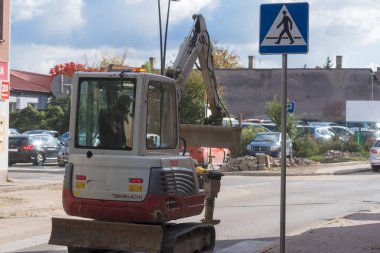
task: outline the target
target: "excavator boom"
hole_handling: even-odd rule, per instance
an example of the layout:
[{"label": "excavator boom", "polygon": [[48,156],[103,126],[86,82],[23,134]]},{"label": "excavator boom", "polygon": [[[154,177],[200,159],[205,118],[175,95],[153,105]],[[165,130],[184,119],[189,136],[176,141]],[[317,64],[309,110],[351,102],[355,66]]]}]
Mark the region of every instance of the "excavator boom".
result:
[{"label": "excavator boom", "polygon": [[209,34],[207,30],[206,24],[203,16],[199,14],[196,14],[192,16],[195,21],[193,27],[189,36],[185,38],[181,45],[175,61],[174,62],[172,69],[167,71],[166,75],[176,80],[179,93],[179,103],[180,101],[182,92],[193,68],[196,64],[197,59],[199,59],[200,66],[207,95],[207,99],[209,103],[211,112],[211,120],[207,123],[214,125],[222,125],[222,120],[223,116],[222,109],[222,105],[217,92],[217,85],[213,60],[212,50],[212,46]]},{"label": "excavator boom", "polygon": [[176,80],[178,96],[180,103],[181,96],[191,72],[196,64],[196,61],[199,60],[201,70],[211,114],[205,121],[205,125],[200,125],[182,124],[180,127],[180,136],[186,140],[188,146],[236,148],[240,145],[241,127],[222,127],[223,115],[228,114],[223,112],[224,107],[218,94],[216,78],[212,52],[213,52],[212,45],[205,21],[204,17],[200,14],[193,15],[194,24],[188,37],[186,37],[181,45],[178,53],[172,68],[166,72],[166,75]]}]

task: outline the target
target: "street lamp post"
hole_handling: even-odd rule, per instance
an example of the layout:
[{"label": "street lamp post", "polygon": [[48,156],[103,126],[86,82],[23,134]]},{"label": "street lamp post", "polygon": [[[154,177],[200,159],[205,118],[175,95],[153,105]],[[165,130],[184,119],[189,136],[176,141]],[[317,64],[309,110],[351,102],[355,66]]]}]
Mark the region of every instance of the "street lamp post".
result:
[{"label": "street lamp post", "polygon": [[371,99],[373,102],[374,98],[374,81],[375,73],[373,72],[370,73],[371,77],[371,86],[372,86],[371,90],[372,88],[371,93]]},{"label": "street lamp post", "polygon": [[162,40],[162,31],[161,12],[161,5],[160,0],[158,0],[159,21],[160,42],[160,47],[161,71],[161,75],[165,74],[164,73],[165,68],[166,52],[167,35],[168,31],[169,16],[170,10],[170,5],[171,1],[180,1],[178,0],[168,0],[167,15],[166,20],[166,24],[164,42]]}]

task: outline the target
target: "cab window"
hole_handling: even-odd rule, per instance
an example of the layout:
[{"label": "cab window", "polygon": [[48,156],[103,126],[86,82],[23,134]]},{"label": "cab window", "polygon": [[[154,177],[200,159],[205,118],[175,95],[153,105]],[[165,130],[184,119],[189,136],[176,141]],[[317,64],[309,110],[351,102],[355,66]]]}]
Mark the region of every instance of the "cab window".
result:
[{"label": "cab window", "polygon": [[79,91],[76,126],[75,147],[80,148],[110,149],[117,150],[133,150],[134,103],[136,80],[132,79],[98,78],[79,78]]},{"label": "cab window", "polygon": [[146,148],[150,150],[155,149],[172,149],[177,147],[177,115],[176,94],[175,85],[170,84],[151,82],[148,87],[147,114],[146,131]]}]

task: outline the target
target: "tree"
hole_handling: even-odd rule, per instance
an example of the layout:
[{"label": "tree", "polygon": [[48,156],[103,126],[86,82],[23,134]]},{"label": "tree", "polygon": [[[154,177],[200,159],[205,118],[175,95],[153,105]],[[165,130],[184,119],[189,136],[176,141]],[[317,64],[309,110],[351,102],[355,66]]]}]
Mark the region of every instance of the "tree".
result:
[{"label": "tree", "polygon": [[192,71],[185,87],[182,93],[179,113],[180,115],[180,119],[181,123],[188,124],[202,124],[204,120],[205,115],[204,110],[205,112],[205,89],[201,73],[198,71]]},{"label": "tree", "polygon": [[14,112],[10,114],[10,127],[18,129],[21,133],[29,130],[43,129],[50,130],[55,130],[61,133],[68,131],[69,127],[69,113],[70,115],[69,106],[70,100],[68,96],[67,98],[63,99],[59,99],[53,98],[46,111],[39,111],[30,106],[18,111]]},{"label": "tree", "polygon": [[213,47],[213,51],[214,67],[217,68],[235,69],[240,67],[239,63],[240,57],[234,52],[236,51],[231,51],[228,47],[216,46],[217,42],[215,42]]},{"label": "tree", "polygon": [[46,113],[37,111],[37,110],[30,106],[27,106],[27,107],[21,110],[14,112],[13,111],[10,115],[10,127],[18,129],[20,133],[30,130],[40,129],[46,126],[45,114]]},{"label": "tree", "polygon": [[333,64],[330,58],[328,56],[324,65],[323,65],[325,69],[331,69],[333,65]]},{"label": "tree", "polygon": [[49,74],[53,77],[55,77],[57,75],[62,74],[68,77],[72,77],[76,71],[85,71],[90,72],[95,71],[99,71],[99,69],[94,68],[90,68],[83,64],[81,64],[73,62],[69,62],[62,64],[58,64],[54,66],[54,67],[50,69]]},{"label": "tree", "polygon": [[47,118],[48,126],[52,129],[59,131],[61,133],[67,132],[69,128],[70,114],[70,97],[67,97],[63,99],[52,98],[52,99],[49,105],[47,113]]},{"label": "tree", "polygon": [[111,65],[122,66],[124,65],[127,58],[127,48],[120,53],[108,53],[106,52],[102,53],[100,57],[97,55],[94,56],[95,60],[91,65],[88,61],[88,59],[87,55],[84,55],[85,66],[88,66],[89,68],[101,70],[105,70]]},{"label": "tree", "polygon": [[[281,129],[281,118],[282,106],[281,101],[278,101],[276,96],[275,95],[272,101],[270,101],[266,102],[266,109],[268,117],[275,123],[279,132]],[[294,139],[296,135],[296,132],[297,120],[293,114],[288,113],[287,116],[287,122],[286,131],[288,134],[290,138]]]}]

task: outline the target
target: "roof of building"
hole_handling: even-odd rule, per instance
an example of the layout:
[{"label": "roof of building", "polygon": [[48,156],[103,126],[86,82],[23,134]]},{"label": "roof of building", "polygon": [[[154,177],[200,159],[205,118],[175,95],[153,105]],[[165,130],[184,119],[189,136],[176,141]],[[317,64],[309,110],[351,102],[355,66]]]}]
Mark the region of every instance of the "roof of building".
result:
[{"label": "roof of building", "polygon": [[52,79],[50,75],[29,72],[25,71],[15,70],[10,70],[10,82],[11,90],[28,91],[32,92],[36,92],[51,93],[51,81]]}]

